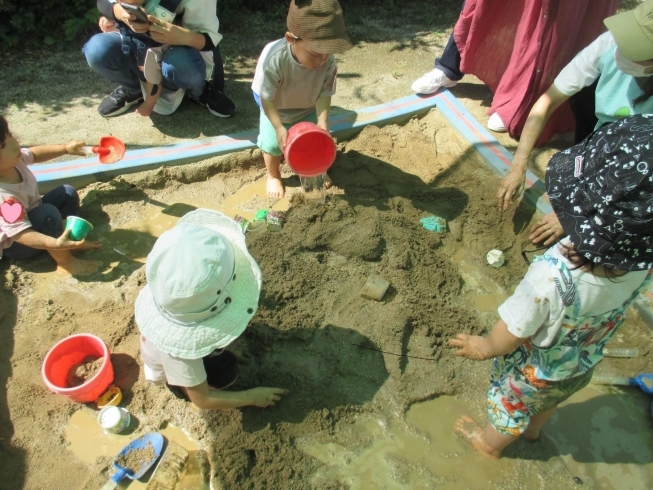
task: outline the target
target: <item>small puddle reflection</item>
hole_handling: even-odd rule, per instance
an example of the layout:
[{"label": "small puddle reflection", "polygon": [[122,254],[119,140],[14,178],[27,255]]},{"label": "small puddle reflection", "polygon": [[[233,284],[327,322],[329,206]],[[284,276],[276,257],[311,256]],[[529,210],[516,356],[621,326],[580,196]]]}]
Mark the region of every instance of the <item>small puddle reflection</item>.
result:
[{"label": "small puddle reflection", "polygon": [[[67,448],[80,460],[88,464],[94,464],[99,457],[113,457],[132,440],[140,436],[134,434],[124,435],[105,433],[97,421],[97,413],[84,409],[74,412],[64,430],[64,437],[68,444]],[[208,486],[203,484],[197,460],[194,456],[202,448],[181,429],[168,424],[165,428],[158,431],[169,441],[174,441],[186,449],[189,453],[189,463],[180,481],[175,488],[179,489],[208,490]],[[131,480],[127,479],[120,484],[119,488],[128,488],[132,490],[145,489],[148,481]],[[152,474],[150,469],[144,478]]]},{"label": "small puddle reflection", "polygon": [[445,485],[447,489],[487,488],[505,478],[509,463],[504,460],[496,462],[486,460],[475,454],[465,443],[454,436],[453,431],[454,422],[459,415],[469,411],[466,403],[453,397],[442,396],[434,400],[413,405],[406,416],[407,427],[393,429],[378,420],[362,419],[346,430],[351,433],[340,435],[351,441],[368,441],[362,449],[348,449],[356,443],[342,445],[336,442],[320,443],[313,440],[304,440],[298,443],[299,448],[326,465],[315,474],[313,483],[318,487],[334,479],[354,490],[374,490],[382,488],[388,490],[425,490]]}]

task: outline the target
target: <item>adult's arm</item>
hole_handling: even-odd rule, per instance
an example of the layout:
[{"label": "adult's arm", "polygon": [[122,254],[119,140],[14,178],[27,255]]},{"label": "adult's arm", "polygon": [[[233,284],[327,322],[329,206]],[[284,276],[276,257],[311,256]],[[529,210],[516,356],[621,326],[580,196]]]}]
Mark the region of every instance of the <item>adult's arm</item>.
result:
[{"label": "adult's arm", "polygon": [[212,51],[218,44],[223,37],[218,33],[219,27],[219,21],[216,14],[217,6],[216,0],[185,0],[180,4],[180,8],[183,13],[182,21],[180,26],[157,20],[150,15],[149,20],[154,24],[150,29],[150,36],[157,41],[164,44],[181,45],[192,47],[201,51]]},{"label": "adult's arm", "polygon": [[137,18],[124,10],[116,0],[97,0],[97,8],[104,16],[112,20],[122,22],[135,32],[138,33],[144,33],[148,31],[150,27],[148,24],[140,22],[133,22]]},{"label": "adult's arm", "polygon": [[512,165],[511,170],[502,181],[497,196],[499,209],[504,212],[509,206],[511,201],[519,196],[523,190],[527,165],[531,152],[550,116],[563,102],[583,88],[592,84],[600,75],[599,60],[614,44],[614,40],[609,31],[600,36],[574,58],[560,73],[556,78],[552,86],[540,97],[531,110],[524,127]]},{"label": "adult's arm", "polygon": [[539,98],[531,110],[527,119],[509,172],[502,180],[497,194],[498,204],[501,211],[507,210],[511,202],[520,195],[524,187],[525,175],[530,154],[536,142],[553,112],[569,98],[558,90],[554,84]]}]

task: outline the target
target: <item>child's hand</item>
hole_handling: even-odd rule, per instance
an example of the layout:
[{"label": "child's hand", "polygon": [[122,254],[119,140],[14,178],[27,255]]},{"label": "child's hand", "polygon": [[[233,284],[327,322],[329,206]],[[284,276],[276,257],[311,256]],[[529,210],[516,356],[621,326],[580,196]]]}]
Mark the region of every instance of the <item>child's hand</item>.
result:
[{"label": "child's hand", "polygon": [[86,156],[86,153],[82,149],[83,146],[85,146],[85,143],[77,140],[72,140],[65,144],[65,149],[67,154],[72,155]]},{"label": "child's hand", "polygon": [[286,129],[283,125],[275,129],[276,133],[276,137],[279,147],[283,152],[285,149],[287,138],[287,131]]},{"label": "child's hand", "polygon": [[448,341],[449,346],[454,347],[459,349],[453,355],[464,357],[473,360],[482,360],[488,358],[482,353],[481,344],[485,339],[482,337],[476,336],[472,336],[465,334],[457,334],[455,338]]},{"label": "child's hand", "polygon": [[71,240],[69,236],[71,231],[70,229],[65,229],[61,236],[57,238],[56,243],[56,249],[61,250],[77,250],[81,249],[86,250],[93,249],[97,249],[101,248],[102,244],[97,241],[92,241],[88,242],[84,239],[85,240],[77,241]]},{"label": "child's hand", "polygon": [[253,389],[248,390],[253,397],[252,405],[257,407],[264,408],[271,406],[274,406],[276,402],[280,400],[281,395],[287,394],[288,390],[277,388],[258,387]]}]

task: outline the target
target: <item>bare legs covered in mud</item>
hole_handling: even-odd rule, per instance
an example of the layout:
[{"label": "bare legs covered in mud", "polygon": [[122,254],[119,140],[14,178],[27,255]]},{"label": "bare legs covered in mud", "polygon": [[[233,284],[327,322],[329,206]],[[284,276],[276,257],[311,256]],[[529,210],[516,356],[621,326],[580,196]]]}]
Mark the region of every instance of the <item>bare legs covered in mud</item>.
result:
[{"label": "bare legs covered in mud", "polygon": [[[475,421],[467,415],[463,415],[456,422],[454,428],[454,433],[470,442],[477,452],[490,459],[499,459],[502,451],[519,437],[519,435],[508,435],[500,433],[490,424],[484,429]],[[556,407],[544,412],[531,416],[529,424],[527,428],[522,435],[525,439],[531,442],[536,442],[539,438],[541,428],[550,418],[556,412]]]}]

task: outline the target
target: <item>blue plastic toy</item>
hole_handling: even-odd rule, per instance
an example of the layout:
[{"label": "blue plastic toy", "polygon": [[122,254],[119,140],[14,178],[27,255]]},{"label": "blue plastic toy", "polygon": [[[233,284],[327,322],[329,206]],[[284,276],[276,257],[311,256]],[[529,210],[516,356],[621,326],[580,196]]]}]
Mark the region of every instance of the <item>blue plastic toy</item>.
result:
[{"label": "blue plastic toy", "polygon": [[440,233],[446,231],[446,220],[443,218],[435,216],[431,216],[420,219],[421,224],[427,230]]},{"label": "blue plastic toy", "polygon": [[[132,480],[141,478],[154,464],[160,456],[163,448],[164,438],[159,432],[153,432],[140,437],[132,441],[120,451],[114,459],[113,464],[116,471],[109,481],[103,486],[101,490],[111,490],[115,489],[122,479],[126,476]],[[117,459],[125,456],[132,451],[146,448],[148,445],[152,445],[155,456],[150,460],[141,462],[141,468],[132,472],[131,469],[125,468],[117,463]]]}]

